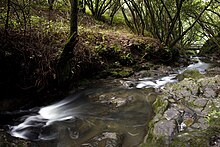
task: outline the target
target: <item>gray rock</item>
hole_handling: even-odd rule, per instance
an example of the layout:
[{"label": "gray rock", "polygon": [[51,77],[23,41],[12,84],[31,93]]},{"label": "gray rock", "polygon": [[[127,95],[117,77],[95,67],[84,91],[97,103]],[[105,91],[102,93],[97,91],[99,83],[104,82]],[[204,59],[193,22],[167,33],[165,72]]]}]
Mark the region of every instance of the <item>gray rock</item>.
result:
[{"label": "gray rock", "polygon": [[213,110],[215,107],[213,101],[214,100],[209,100],[206,105],[202,112],[202,115],[205,115],[203,116],[208,115],[212,110],[213,112]]},{"label": "gray rock", "polygon": [[162,120],[160,121],[155,124],[153,132],[154,136],[161,137],[172,137],[174,135],[176,127],[175,121],[173,120],[168,121],[170,120]]},{"label": "gray rock", "polygon": [[210,87],[206,87],[204,90],[204,91],[203,95],[207,98],[215,98],[216,96],[215,90],[214,89]]},{"label": "gray rock", "polygon": [[205,105],[206,105],[208,100],[204,98],[197,98],[194,102],[193,104],[196,106],[201,107],[205,107]]},{"label": "gray rock", "polygon": [[165,110],[164,117],[168,120],[177,119],[179,116],[180,115],[179,111],[178,111],[175,109],[173,108],[168,109],[166,112]]},{"label": "gray rock", "polygon": [[215,98],[217,99],[213,99],[213,103],[216,108],[219,109],[220,109],[220,98]]},{"label": "gray rock", "polygon": [[118,147],[122,146],[123,142],[123,138],[124,138],[122,134],[119,134],[115,132],[104,132],[94,137],[89,141],[86,143],[84,143],[80,146],[85,147],[104,147],[102,146],[107,147]]},{"label": "gray rock", "polygon": [[191,130],[194,131],[196,130],[194,129],[198,130],[202,131],[200,130],[206,130],[209,126],[207,120],[204,118],[200,118],[197,123],[195,123],[191,126]]},{"label": "gray rock", "polygon": [[[195,144],[199,146],[210,146],[210,136],[214,136],[212,135],[220,132],[212,129],[214,127],[219,128],[219,119],[218,114],[220,106],[220,89],[220,76],[216,76],[214,77],[207,77],[199,79],[194,79],[186,78],[182,81],[178,83],[174,84],[169,84],[162,90],[163,94],[157,97],[156,102],[153,108],[156,114],[150,123],[151,124],[150,128],[149,133],[152,138],[148,137],[146,142],[152,142],[152,144],[159,143],[155,146],[161,145],[161,140],[163,144],[178,146],[180,142],[182,144],[179,146],[194,146]],[[215,138],[213,142],[214,145],[218,145],[219,138]],[[213,113],[216,113],[216,115],[209,115]],[[168,99],[168,104],[165,103]],[[209,121],[207,117],[210,119]],[[181,131],[177,133],[177,131]],[[212,121],[210,124],[211,119]]]}]

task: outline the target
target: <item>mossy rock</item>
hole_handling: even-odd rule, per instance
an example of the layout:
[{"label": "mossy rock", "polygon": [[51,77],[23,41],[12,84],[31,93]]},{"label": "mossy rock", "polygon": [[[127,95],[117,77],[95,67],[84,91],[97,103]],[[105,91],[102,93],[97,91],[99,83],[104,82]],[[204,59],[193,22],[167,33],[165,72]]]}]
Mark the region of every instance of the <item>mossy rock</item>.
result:
[{"label": "mossy rock", "polygon": [[185,133],[187,132],[180,133],[175,137],[169,146],[172,147],[180,146],[181,147],[189,146],[192,147],[208,146],[212,146],[214,145],[219,146],[219,139],[220,135],[218,130],[220,129],[219,127],[211,127],[206,130],[201,131],[199,130],[191,132]]},{"label": "mossy rock", "polygon": [[168,107],[169,102],[167,101],[169,100],[163,100],[165,99],[161,96],[159,96],[159,98],[158,96],[156,100],[153,104],[153,108],[154,112],[158,114],[158,113],[162,113],[166,111]]},{"label": "mossy rock", "polygon": [[124,67],[117,67],[113,68],[115,67],[110,67],[102,71],[99,75],[99,77],[109,77],[107,76],[118,78],[128,77],[132,75],[134,72],[132,68]]},{"label": "mossy rock", "polygon": [[120,78],[121,77],[128,77],[132,75],[133,73],[133,69],[131,68],[117,68],[115,69],[111,69],[110,71],[110,75],[114,77]]},{"label": "mossy rock", "polygon": [[197,70],[186,70],[181,74],[177,75],[176,79],[177,78],[180,82],[181,81],[186,78],[199,79],[204,77],[204,75],[203,75]]}]

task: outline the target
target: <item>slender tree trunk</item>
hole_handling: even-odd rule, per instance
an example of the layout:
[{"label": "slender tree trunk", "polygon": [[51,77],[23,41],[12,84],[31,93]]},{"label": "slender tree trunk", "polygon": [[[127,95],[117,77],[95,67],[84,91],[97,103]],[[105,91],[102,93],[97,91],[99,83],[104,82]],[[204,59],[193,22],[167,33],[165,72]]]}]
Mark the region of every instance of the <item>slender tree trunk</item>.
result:
[{"label": "slender tree trunk", "polygon": [[169,28],[168,34],[166,38],[165,44],[168,45],[170,40],[171,40],[171,35],[175,27],[175,25],[177,21],[180,16],[181,9],[182,7],[183,1],[181,0],[180,1],[176,0],[176,3],[177,11],[173,19],[172,20],[171,24]]},{"label": "slender tree trunk", "polygon": [[75,32],[77,34],[78,33],[77,30],[77,26],[78,12],[78,0],[70,0],[71,6],[71,14],[70,18],[71,16],[70,21],[70,36],[72,36]]},{"label": "slender tree trunk", "polygon": [[7,35],[7,33],[9,22],[9,17],[10,9],[10,5],[11,1],[9,0],[7,2],[7,15],[5,25],[5,31]]},{"label": "slender tree trunk", "polygon": [[214,0],[212,0],[206,5],[208,6],[205,6],[203,10],[201,12],[197,17],[194,22],[193,22],[191,26],[190,26],[183,32],[181,32],[183,33],[179,36],[172,42],[171,43],[169,46],[171,48],[175,46],[177,42],[183,38],[188,32],[189,31],[190,31],[199,20],[203,13],[206,11],[213,1]]},{"label": "slender tree trunk", "polygon": [[77,0],[70,0],[71,6],[70,31],[70,35],[69,39],[64,47],[64,49],[58,61],[57,66],[57,74],[58,84],[62,86],[63,87],[68,87],[71,82],[71,78],[72,79],[74,74],[73,72],[71,59],[74,58],[74,48],[77,43],[78,39],[77,38],[77,19],[78,5]]}]

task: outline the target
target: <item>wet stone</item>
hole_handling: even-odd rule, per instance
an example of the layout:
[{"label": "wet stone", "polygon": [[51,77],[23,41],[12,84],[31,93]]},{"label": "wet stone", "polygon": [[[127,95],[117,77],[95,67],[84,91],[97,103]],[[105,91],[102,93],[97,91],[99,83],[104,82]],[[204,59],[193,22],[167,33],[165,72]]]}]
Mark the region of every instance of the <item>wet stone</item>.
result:
[{"label": "wet stone", "polygon": [[200,124],[200,128],[204,130],[208,128],[209,127],[208,122],[208,120],[204,118],[200,118],[199,120],[198,118],[198,123]]},{"label": "wet stone", "polygon": [[175,110],[177,109],[171,108],[169,109],[166,111],[165,110],[164,116],[167,120],[176,119],[178,118],[180,114],[179,111]]},{"label": "wet stone", "polygon": [[205,109],[202,107],[195,107],[197,108],[193,108],[195,112],[201,115],[202,113],[201,112]]},{"label": "wet stone", "polygon": [[94,137],[89,141],[87,142],[89,143],[85,143],[80,146],[84,147],[117,147],[122,146],[123,142],[123,136],[124,135],[113,132],[104,132]]},{"label": "wet stone", "polygon": [[216,93],[214,89],[209,87],[206,87],[204,90],[204,91],[203,95],[208,98],[215,98],[216,97]]},{"label": "wet stone", "polygon": [[[179,143],[183,143],[179,146],[194,146],[195,144],[199,146],[206,146],[210,144],[209,140],[211,135],[215,134],[215,132],[209,130],[214,126],[219,128],[218,124],[219,120],[218,114],[220,106],[220,102],[219,98],[220,92],[220,75],[215,77],[209,77],[203,78],[196,80],[187,78],[180,82],[172,85],[166,85],[162,92],[163,94],[159,99],[164,97],[168,97],[168,107],[170,108],[165,107],[164,111],[156,111],[156,115],[151,122],[153,125],[152,130],[150,130],[150,133],[153,137],[157,143],[161,143],[161,138],[165,142],[171,141],[171,144],[175,146]],[[213,146],[219,145],[219,138],[213,140]],[[179,131],[177,135],[182,133],[182,136],[176,136],[175,131]],[[158,107],[155,107],[154,110],[158,110]],[[210,118],[214,122],[210,123]],[[164,98],[163,100],[160,102],[164,102]],[[218,113],[215,115],[212,113]],[[219,133],[219,131],[216,132]]]},{"label": "wet stone", "polygon": [[213,102],[216,108],[219,109],[220,109],[220,98],[216,98],[218,99],[213,99]]},{"label": "wet stone", "polygon": [[176,125],[175,120],[162,120],[158,122],[157,122],[154,127],[153,134],[154,132],[154,136],[160,137],[164,137],[166,136],[170,137],[175,133]]},{"label": "wet stone", "polygon": [[195,123],[191,126],[191,130],[194,131],[196,130],[194,129],[201,130],[206,130],[209,126],[207,121],[202,118],[202,119],[197,122],[199,123]]},{"label": "wet stone", "polygon": [[215,67],[213,68],[207,69],[207,74],[210,75],[218,75],[220,72],[220,67]]},{"label": "wet stone", "polygon": [[175,96],[177,100],[184,99],[182,98],[187,97],[191,96],[191,92],[189,90],[183,89],[178,92],[176,92]]},{"label": "wet stone", "polygon": [[130,88],[134,88],[136,84],[132,81],[126,81],[120,80],[120,82],[124,87],[129,89]]},{"label": "wet stone", "polygon": [[213,102],[212,101],[208,101],[205,108],[203,109],[202,114],[204,115],[208,115],[212,110],[213,112],[214,107],[215,107]]},{"label": "wet stone", "polygon": [[205,107],[205,105],[206,105],[208,100],[204,98],[199,98],[195,100],[193,104],[196,106],[201,107]]},{"label": "wet stone", "polygon": [[170,98],[168,100],[170,103],[174,103],[176,101],[174,99]]},{"label": "wet stone", "polygon": [[117,97],[114,95],[103,95],[99,96],[99,101],[100,103],[105,104],[107,105],[117,107],[115,108],[120,107],[126,105],[126,104],[131,102],[132,100],[133,102],[133,97],[131,96]]}]

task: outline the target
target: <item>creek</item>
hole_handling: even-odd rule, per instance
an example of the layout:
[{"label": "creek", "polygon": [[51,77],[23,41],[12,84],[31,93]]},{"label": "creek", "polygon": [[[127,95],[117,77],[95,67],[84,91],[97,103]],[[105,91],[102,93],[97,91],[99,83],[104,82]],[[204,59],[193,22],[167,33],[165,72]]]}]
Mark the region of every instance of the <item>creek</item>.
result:
[{"label": "creek", "polygon": [[46,106],[38,107],[27,110],[20,110],[15,112],[18,113],[25,114],[9,125],[7,125],[9,134],[12,136],[37,142],[42,146],[60,146],[65,147],[74,146],[95,146],[104,140],[114,146],[113,144],[119,144],[124,147],[130,147],[139,145],[143,140],[147,133],[147,126],[153,115],[154,115],[151,106],[152,103],[158,94],[160,94],[160,89],[164,87],[165,84],[178,82],[176,76],[188,69],[190,70],[195,69],[199,71],[203,74],[207,68],[209,68],[212,64],[203,62],[197,57],[192,59],[195,61],[187,67],[178,68],[178,70],[172,72],[167,75],[161,75],[153,77],[144,77],[135,79],[121,79],[98,81],[88,88],[78,90],[69,96],[58,102]]}]

